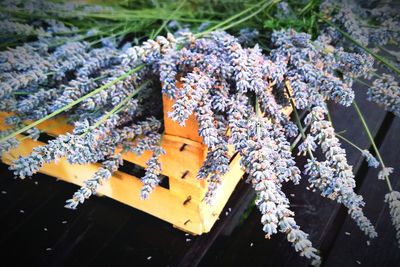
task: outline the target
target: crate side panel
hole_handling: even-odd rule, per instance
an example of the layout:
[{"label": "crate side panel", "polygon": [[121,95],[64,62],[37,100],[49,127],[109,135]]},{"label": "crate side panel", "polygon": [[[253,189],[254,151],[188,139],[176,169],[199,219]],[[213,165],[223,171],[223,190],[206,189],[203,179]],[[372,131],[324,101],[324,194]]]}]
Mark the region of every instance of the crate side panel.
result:
[{"label": "crate side panel", "polygon": [[[125,204],[151,214],[174,225],[188,232],[195,234],[202,234],[204,227],[199,208],[198,202],[194,201],[186,202],[186,197],[182,195],[176,194],[167,189],[158,186],[146,201],[140,198],[140,191],[142,187],[142,182],[137,178],[122,172],[116,172],[110,179],[98,188],[98,193],[107,196]],[[81,186],[85,180],[90,178],[99,168],[99,164],[71,165],[66,159],[62,158],[56,163],[44,164],[40,172],[47,175],[52,176],[61,180]],[[11,164],[12,161],[20,156],[25,156],[29,154],[34,147],[45,144],[25,138],[18,148],[12,150],[3,156],[2,161],[7,164]]]}]

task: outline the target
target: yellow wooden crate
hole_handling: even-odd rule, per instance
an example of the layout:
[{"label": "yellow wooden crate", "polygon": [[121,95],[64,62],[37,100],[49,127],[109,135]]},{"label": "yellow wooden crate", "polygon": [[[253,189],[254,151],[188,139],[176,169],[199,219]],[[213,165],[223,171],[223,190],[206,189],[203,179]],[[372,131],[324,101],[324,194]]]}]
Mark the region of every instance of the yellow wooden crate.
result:
[{"label": "yellow wooden crate", "polygon": [[[206,204],[203,200],[209,184],[204,180],[198,180],[196,176],[207,155],[207,147],[202,143],[202,139],[198,134],[198,124],[194,115],[190,116],[184,127],[173,121],[167,115],[175,102],[163,95],[164,126],[165,130],[161,144],[167,153],[159,158],[162,165],[162,174],[169,178],[169,189],[157,186],[148,199],[143,201],[140,197],[140,191],[142,187],[142,183],[138,177],[119,171],[115,172],[108,182],[106,182],[98,188],[98,193],[153,215],[163,220],[171,223],[176,227],[193,234],[202,234],[210,231],[237,184],[244,173],[240,165],[240,156],[232,153],[233,149],[230,147],[231,158],[229,171],[224,175],[213,205]],[[98,170],[100,164],[73,165],[63,158],[54,163],[45,164],[39,172],[80,186]],[[9,164],[18,157],[28,155],[34,147],[45,144],[25,137],[18,147],[5,154],[2,159],[4,163]],[[72,126],[67,124],[65,118],[59,118],[46,121],[36,127],[52,136],[72,131]],[[142,156],[138,156],[133,153],[125,153],[122,159],[146,168],[146,163],[152,154],[146,150]],[[12,114],[0,113],[0,131],[8,128],[4,123],[4,118]],[[292,108],[287,108],[283,112],[288,115],[292,112]],[[21,139],[25,136],[20,135],[16,137]]]},{"label": "yellow wooden crate", "polygon": [[[169,178],[169,189],[158,187],[153,191],[148,200],[140,200],[140,191],[142,187],[142,183],[138,177],[118,171],[106,182],[98,188],[98,193],[109,197],[155,216],[171,223],[176,227],[193,234],[200,234],[208,232],[214,224],[239,180],[243,176],[243,171],[240,166],[240,156],[234,156],[231,160],[229,172],[224,175],[220,189],[215,199],[215,204],[211,206],[202,201],[207,190],[207,182],[196,178],[197,173],[206,157],[207,148],[201,141],[201,137],[198,136],[198,126],[195,117],[191,115],[184,128],[168,118],[167,115],[174,102],[163,96],[165,132],[161,144],[167,153],[159,158],[162,165],[162,174]],[[93,176],[99,166],[98,164],[73,165],[63,158],[54,163],[46,164],[40,169],[41,173],[81,186],[85,180]],[[21,142],[18,148],[12,150],[1,158],[4,163],[9,164],[18,157],[28,155],[34,147],[45,144],[25,137]],[[65,123],[65,119],[59,118],[46,121],[37,127],[53,137],[72,130],[71,126]],[[146,168],[146,163],[151,156],[151,152],[147,151],[142,156],[138,156],[133,153],[124,154],[123,159]],[[4,118],[12,114],[0,113],[0,131],[8,128],[4,123]],[[17,139],[21,139],[25,136],[19,135]]]}]

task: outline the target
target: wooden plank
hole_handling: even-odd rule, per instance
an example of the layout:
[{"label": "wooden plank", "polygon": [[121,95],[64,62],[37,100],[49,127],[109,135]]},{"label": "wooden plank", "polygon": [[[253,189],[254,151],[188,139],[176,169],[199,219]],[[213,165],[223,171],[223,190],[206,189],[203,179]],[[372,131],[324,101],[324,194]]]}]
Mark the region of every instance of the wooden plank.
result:
[{"label": "wooden plank", "polygon": [[172,111],[172,106],[174,105],[175,101],[171,99],[164,95],[162,97],[163,101],[164,119],[164,123],[165,133],[171,135],[189,139],[193,141],[201,143],[203,142],[202,138],[198,134],[199,127],[195,115],[193,114],[189,116],[185,123],[185,126],[182,126],[176,122],[169,118],[168,113]]},{"label": "wooden plank", "polygon": [[[384,201],[384,196],[388,191],[385,181],[377,180],[378,169],[368,169],[365,180],[362,185],[360,191],[366,202],[365,212],[375,226],[379,236],[368,245],[366,237],[359,231],[350,218],[346,218],[346,220],[338,233],[332,249],[326,257],[327,257],[325,266],[358,266],[357,260],[364,266],[397,266],[400,262],[400,250],[397,243],[395,230],[391,222],[388,207]],[[400,181],[398,178],[400,174],[399,160],[400,148],[399,143],[400,123],[400,119],[396,118],[391,127],[380,148],[380,151],[385,161],[386,165],[394,167],[394,172],[391,176],[391,180],[395,190],[400,190]]]},{"label": "wooden plank", "polygon": [[[197,266],[202,260],[205,255],[213,245],[215,241],[219,239],[226,228],[231,228],[234,224],[238,223],[237,221],[240,217],[240,211],[244,211],[240,207],[245,206],[249,203],[247,196],[252,195],[251,188],[243,179],[238,185],[224,209],[220,214],[217,222],[210,232],[205,235],[200,236],[193,239],[191,241],[187,248],[174,257],[174,260],[171,264],[171,266],[178,266],[182,267]],[[211,266],[207,264],[203,266]],[[239,265],[231,265],[235,267]]]},{"label": "wooden plank", "polygon": [[[60,232],[64,231],[73,220],[73,217],[69,214],[78,215],[80,211],[74,212],[70,210],[63,208],[65,201],[71,194],[72,185],[62,186],[64,183],[55,181],[53,177],[49,177],[42,175],[38,176],[42,176],[40,180],[40,186],[41,190],[31,194],[27,201],[31,201],[32,211],[27,210],[24,216],[22,221],[12,228],[3,228],[5,233],[6,238],[2,239],[0,245],[2,250],[2,254],[5,261],[12,262],[16,265],[26,265],[43,266],[42,258],[49,255],[52,251],[47,249],[52,248],[54,238],[57,238]],[[11,222],[12,220],[4,218],[0,223]],[[66,190],[70,192],[61,194]],[[51,193],[47,192],[50,188]]]},{"label": "wooden plank", "polygon": [[[86,265],[97,252],[101,249],[101,245],[109,241],[127,221],[131,216],[132,208],[122,205],[108,198],[102,198],[94,197],[80,213],[80,217],[75,220],[67,231],[59,231],[59,235],[53,235],[51,240],[52,250],[47,256],[41,259],[44,265],[50,264],[56,266],[79,266]],[[56,207],[51,208],[56,209]]]},{"label": "wooden plank", "polygon": [[[56,194],[57,190],[56,190],[50,186],[46,186],[45,184],[40,185],[36,185],[31,181],[26,181],[31,183],[31,187],[29,191],[20,199],[14,204],[9,206],[2,214],[0,221],[0,226],[2,230],[0,234],[0,242],[4,242],[8,237],[12,236],[14,232],[18,231],[23,224],[43,205],[50,200]],[[15,180],[16,184],[20,181]]]},{"label": "wooden plank", "polygon": [[[206,157],[207,149],[205,145],[183,138],[165,134],[163,137],[161,144],[167,154],[160,156],[160,162],[162,166],[162,174],[179,181],[180,180],[185,183],[197,189],[201,190],[206,188],[206,184],[198,180],[196,176]],[[146,168],[146,163],[153,154],[149,151],[145,151],[143,155],[139,156],[133,153],[128,153],[122,157],[128,161]],[[183,175],[185,179],[182,179]]]},{"label": "wooden plank", "polygon": [[[67,132],[72,132],[73,128],[72,124],[67,124],[67,119],[63,116],[59,116],[53,119],[47,120],[36,126],[36,128],[37,128],[42,131],[47,133],[52,136],[56,136],[61,134],[65,134]],[[4,112],[0,112],[0,130],[12,128],[4,123],[4,119],[9,116],[13,114],[12,113]],[[24,122],[27,125],[33,122],[28,120]]]}]

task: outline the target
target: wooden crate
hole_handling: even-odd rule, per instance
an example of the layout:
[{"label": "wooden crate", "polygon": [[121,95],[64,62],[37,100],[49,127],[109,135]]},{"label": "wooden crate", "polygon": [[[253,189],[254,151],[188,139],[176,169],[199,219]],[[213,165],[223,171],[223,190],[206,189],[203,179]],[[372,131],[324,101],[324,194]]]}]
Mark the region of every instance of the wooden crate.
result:
[{"label": "wooden crate", "polygon": [[[240,156],[232,153],[233,149],[229,148],[231,158],[229,171],[224,175],[213,205],[206,204],[203,200],[208,188],[207,180],[197,180],[196,176],[207,155],[207,147],[202,143],[202,139],[198,134],[198,124],[194,115],[190,116],[184,128],[169,118],[167,114],[171,111],[174,101],[163,95],[164,125],[165,129],[161,144],[167,153],[159,158],[162,165],[162,174],[168,177],[169,190],[158,185],[147,200],[141,200],[140,195],[142,184],[139,178],[121,171],[116,171],[109,181],[98,187],[98,193],[153,215],[172,224],[176,227],[193,234],[202,234],[210,231],[244,172],[240,165]],[[70,165],[67,160],[62,158],[55,163],[45,164],[39,172],[80,186],[98,170],[100,164]],[[1,158],[4,163],[9,164],[18,157],[28,155],[34,147],[45,144],[25,137],[17,148],[12,150]],[[46,121],[36,127],[52,136],[72,131],[72,126],[67,124],[65,118],[59,118]],[[152,155],[151,151],[146,151],[142,156],[138,156],[133,153],[125,153],[122,159],[146,168],[146,163]],[[4,123],[4,118],[12,114],[0,113],[0,131],[8,128]],[[293,110],[289,107],[283,110],[284,114],[289,115]],[[18,134],[17,138],[23,138],[24,136]]]},{"label": "wooden crate", "polygon": [[[142,187],[142,183],[138,177],[119,171],[115,173],[108,181],[98,188],[98,193],[109,197],[128,205],[153,215],[172,224],[176,227],[193,234],[201,234],[209,231],[217,219],[232,192],[244,173],[239,164],[241,159],[236,155],[231,160],[229,172],[224,175],[220,188],[215,200],[215,204],[211,206],[202,201],[207,190],[207,182],[196,178],[197,173],[206,157],[207,149],[198,133],[198,127],[196,119],[193,115],[189,118],[184,128],[166,116],[173,106],[173,102],[163,95],[163,100],[165,131],[162,141],[162,147],[168,152],[160,158],[162,169],[162,174],[168,177],[169,183],[169,189],[158,187],[153,191],[148,200],[140,200],[140,191]],[[62,158],[56,163],[45,164],[39,172],[80,186],[95,173],[99,166],[98,164],[74,165],[69,164],[67,160]],[[4,163],[9,164],[18,157],[28,155],[34,147],[45,144],[25,137],[18,148],[12,150],[1,158]],[[59,118],[46,121],[37,127],[49,135],[54,136],[72,131],[72,127],[65,123],[65,118]],[[123,160],[145,167],[148,160],[151,156],[151,152],[147,151],[140,157],[132,153],[128,153],[123,156]],[[8,128],[4,123],[4,118],[12,114],[0,113],[0,131]],[[17,139],[24,138],[20,134]]]}]

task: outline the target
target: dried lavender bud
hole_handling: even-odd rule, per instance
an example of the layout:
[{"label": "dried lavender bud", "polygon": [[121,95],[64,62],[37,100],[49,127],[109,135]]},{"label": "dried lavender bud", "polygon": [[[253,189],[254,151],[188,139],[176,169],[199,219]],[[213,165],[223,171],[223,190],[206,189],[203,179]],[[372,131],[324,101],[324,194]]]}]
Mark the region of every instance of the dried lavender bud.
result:
[{"label": "dried lavender bud", "polygon": [[17,116],[13,115],[9,116],[5,118],[5,123],[8,125],[17,125],[21,123],[22,123],[21,118]]},{"label": "dried lavender bud", "polygon": [[379,166],[379,162],[378,161],[369,151],[364,149],[363,151],[362,149],[362,154],[365,158],[367,162],[368,166],[375,168],[377,168]]},{"label": "dried lavender bud", "polygon": [[169,112],[168,116],[182,125],[185,125],[185,122],[193,112],[199,104],[204,94],[207,94],[208,90],[212,87],[213,81],[207,76],[202,73],[198,72],[192,72],[194,73],[189,73],[186,77],[182,78],[183,83],[183,88],[179,92],[174,105],[173,106],[173,111]]},{"label": "dried lavender bud", "polygon": [[23,179],[28,176],[31,176],[39,171],[39,169],[43,166],[44,160],[42,155],[41,154],[34,151],[34,152],[31,153],[29,157],[21,157],[20,155],[19,159],[15,160],[11,166],[10,165],[9,169],[14,171],[14,175],[22,179]]},{"label": "dried lavender bud", "polygon": [[222,180],[222,176],[229,171],[229,167],[230,159],[228,152],[228,143],[227,139],[223,135],[219,135],[220,141],[214,147],[210,148],[207,154],[206,160],[204,162],[197,175],[197,179],[204,179],[208,177],[208,189],[205,196],[204,201],[209,204],[213,204],[218,190]]},{"label": "dried lavender bud", "polygon": [[120,59],[116,56],[118,55],[117,50],[106,47],[104,48],[94,49],[89,52],[89,58],[82,67],[77,70],[76,75],[79,77],[84,77],[86,78],[90,76],[101,69],[108,67],[113,64],[118,64]]},{"label": "dried lavender bud", "polygon": [[178,69],[177,66],[177,62],[178,58],[177,51],[173,49],[170,49],[165,55],[165,56],[160,59],[160,67],[159,71],[160,75],[160,81],[162,81],[162,93],[166,94],[167,96],[171,98],[177,94],[177,90],[176,85]]},{"label": "dried lavender bud", "polygon": [[2,22],[0,25],[0,33],[3,34],[14,34],[20,36],[33,36],[31,35],[37,36],[35,35],[42,36],[48,36],[51,34],[47,32],[42,28],[36,28],[30,25],[22,23],[20,23],[16,21],[6,20],[2,20]]},{"label": "dried lavender bud", "polygon": [[4,142],[0,143],[0,158],[6,153],[10,151],[11,149],[16,148],[19,146],[20,142],[15,138],[10,138]]},{"label": "dried lavender bud", "polygon": [[389,177],[391,173],[392,173],[394,169],[391,167],[383,167],[381,171],[380,171],[378,175],[378,179],[383,180],[384,180]]},{"label": "dried lavender bud", "polygon": [[315,143],[315,139],[313,136],[309,135],[307,135],[305,139],[303,141],[298,147],[299,152],[298,155],[302,154],[305,155],[309,152],[308,151],[314,152],[317,147],[317,144]]},{"label": "dried lavender bud", "polygon": [[247,146],[246,142],[247,138],[247,126],[248,122],[247,120],[249,116],[248,107],[248,98],[244,95],[239,94],[235,96],[233,100],[231,101],[230,106],[228,110],[229,126],[231,130],[231,136],[228,142],[234,145],[236,151],[240,151]]},{"label": "dried lavender bud", "polygon": [[215,120],[214,115],[211,109],[211,100],[207,94],[203,94],[199,102],[197,107],[195,109],[196,118],[199,123],[199,134],[202,138],[204,143],[211,149],[218,145],[219,141],[218,138],[218,134],[217,130],[215,126]]},{"label": "dried lavender bud", "polygon": [[165,154],[165,151],[160,147],[156,148],[153,148],[153,155],[148,161],[145,175],[141,179],[143,183],[143,186],[141,190],[141,198],[144,199],[148,199],[149,196],[156,186],[159,184],[160,180],[159,176],[161,171],[161,164],[159,161],[159,157],[164,154]]},{"label": "dried lavender bud", "polygon": [[88,199],[89,197],[97,192],[98,187],[110,178],[114,172],[116,172],[123,163],[121,155],[117,154],[118,155],[111,156],[101,164],[103,165],[101,167],[93,176],[93,177],[85,181],[83,186],[74,194],[72,198],[66,201],[65,207],[71,209],[76,209],[79,203],[84,203],[85,199]]},{"label": "dried lavender bud", "polygon": [[64,86],[62,93],[59,97],[52,102],[50,107],[50,111],[54,111],[59,109],[76,100],[82,96],[88,93],[97,87],[97,83],[92,80],[94,79],[87,78],[83,78],[83,77],[75,80],[69,81],[68,85]]},{"label": "dried lavender bud", "polygon": [[372,101],[380,105],[385,107],[388,111],[393,112],[396,116],[400,116],[400,88],[398,83],[393,76],[387,74],[383,74],[381,78],[374,80],[373,85],[369,88],[367,93],[368,95],[368,100]]},{"label": "dried lavender bud", "polygon": [[400,248],[400,193],[397,191],[390,191],[392,192],[386,194],[385,197],[385,202],[388,203],[389,207],[390,214],[393,226],[395,227],[396,233],[396,238],[398,241],[398,245]]},{"label": "dried lavender bud", "polygon": [[41,133],[39,129],[35,127],[32,128],[28,130],[27,130],[26,134],[27,133],[29,137],[35,141],[37,141],[39,138]]},{"label": "dried lavender bud", "polygon": [[339,58],[338,66],[336,67],[348,75],[352,77],[364,77],[368,78],[374,70],[373,67],[374,62],[374,58],[370,55],[365,53],[352,53],[346,52],[339,50],[336,54]]},{"label": "dried lavender bud", "polygon": [[58,88],[45,89],[41,88],[37,92],[30,94],[26,97],[18,101],[17,106],[17,110],[15,111],[19,114],[26,114],[33,111],[34,109],[39,107],[46,102],[52,100],[59,95],[61,90]]}]

